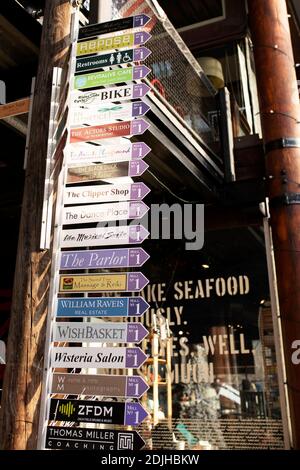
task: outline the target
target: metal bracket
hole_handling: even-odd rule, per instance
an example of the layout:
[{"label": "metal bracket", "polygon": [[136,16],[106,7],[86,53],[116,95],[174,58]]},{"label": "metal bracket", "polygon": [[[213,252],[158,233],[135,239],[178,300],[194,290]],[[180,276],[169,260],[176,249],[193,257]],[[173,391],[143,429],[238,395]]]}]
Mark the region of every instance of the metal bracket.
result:
[{"label": "metal bracket", "polygon": [[265,150],[265,154],[275,150],[289,148],[300,148],[300,138],[292,137],[285,137],[275,140],[271,141],[265,144],[264,148]]},{"label": "metal bracket", "polygon": [[300,204],[300,193],[285,193],[280,196],[275,197],[270,200],[270,204],[272,207],[287,206],[291,205]]}]

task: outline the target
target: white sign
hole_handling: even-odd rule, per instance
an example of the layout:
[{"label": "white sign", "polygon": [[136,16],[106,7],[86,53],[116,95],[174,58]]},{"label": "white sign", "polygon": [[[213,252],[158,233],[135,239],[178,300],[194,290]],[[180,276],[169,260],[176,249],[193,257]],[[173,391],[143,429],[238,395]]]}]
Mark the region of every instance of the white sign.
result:
[{"label": "white sign", "polygon": [[94,228],[80,229],[62,230],[61,235],[60,248],[74,247],[84,247],[101,246],[116,245],[137,244],[142,242],[150,234],[144,227],[136,225],[131,226],[101,227]]},{"label": "white sign", "polygon": [[103,104],[103,102],[118,102],[132,99],[141,98],[151,89],[145,84],[131,84],[123,86],[118,86],[96,90],[81,92],[83,91],[73,91],[71,95],[72,103],[74,106]]},{"label": "white sign", "polygon": [[131,119],[132,115],[132,103],[117,104],[111,103],[101,107],[97,106],[83,106],[79,108],[76,108],[72,111],[70,119],[71,125],[94,124],[99,124],[107,122],[114,122],[117,120],[126,120]]},{"label": "white sign", "polygon": [[131,188],[134,184],[127,183],[129,184],[117,185],[108,184],[106,185],[95,185],[91,186],[71,187],[66,187],[64,190],[64,204],[74,204],[89,203],[111,201],[126,201],[131,199]]},{"label": "white sign", "polygon": [[147,212],[148,208],[143,202],[121,202],[119,203],[97,204],[63,208],[63,219],[62,221],[63,225],[72,224],[81,224],[99,222],[107,221],[124,220],[136,218],[140,218]]},{"label": "white sign", "polygon": [[57,322],[54,326],[54,334],[53,341],[62,342],[87,342],[116,343],[139,342],[149,333],[141,324],[137,323],[109,322],[102,323],[88,322],[81,323],[77,322]]},{"label": "white sign", "polygon": [[150,149],[146,144],[137,142],[132,144],[128,139],[122,139],[122,143],[107,145],[95,145],[88,143],[70,145],[65,153],[68,165],[72,167],[72,164],[96,163],[112,163],[128,161],[141,159],[142,158],[149,153]]}]

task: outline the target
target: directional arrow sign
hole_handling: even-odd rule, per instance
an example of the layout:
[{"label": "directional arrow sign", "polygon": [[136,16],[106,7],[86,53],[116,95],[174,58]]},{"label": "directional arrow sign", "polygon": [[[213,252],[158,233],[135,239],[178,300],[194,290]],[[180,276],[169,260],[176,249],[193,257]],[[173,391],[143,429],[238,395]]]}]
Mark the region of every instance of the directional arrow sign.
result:
[{"label": "directional arrow sign", "polygon": [[109,145],[105,146],[101,145],[93,145],[86,143],[74,145],[70,145],[66,153],[67,157],[67,164],[88,163],[95,162],[112,163],[135,160],[139,160],[145,157],[151,150],[145,143],[141,142],[131,143],[129,140],[127,144],[113,145]]},{"label": "directional arrow sign", "polygon": [[49,421],[63,421],[79,423],[117,424],[128,426],[136,426],[142,423],[148,415],[147,411],[142,406],[140,403],[129,403],[102,401],[86,400],[52,399],[50,405]]},{"label": "directional arrow sign", "polygon": [[98,126],[83,127],[71,129],[70,134],[70,143],[86,142],[94,140],[111,138],[115,137],[119,137],[137,135],[143,134],[150,126],[144,119],[135,119],[132,121],[126,121],[106,124]]},{"label": "directional arrow sign", "polygon": [[117,343],[140,343],[148,334],[148,330],[140,323],[120,323],[122,322],[97,323],[59,322],[54,324],[54,334],[53,341],[64,342],[62,341],[75,342],[88,342],[92,343],[94,342]]},{"label": "directional arrow sign", "polygon": [[124,431],[108,429],[84,428],[58,427],[48,426],[47,429],[46,444],[46,448],[52,449],[97,450],[104,450],[108,451],[117,450],[140,450],[145,444],[145,443],[137,431]]},{"label": "directional arrow sign", "polygon": [[133,28],[146,26],[150,19],[146,14],[141,14],[125,18],[86,26],[79,29],[79,39],[83,39],[100,35]]},{"label": "directional arrow sign", "polygon": [[55,373],[53,376],[51,388],[51,393],[55,393],[75,395],[114,397],[139,398],[150,388],[141,376],[124,376],[102,375],[73,374],[63,373]]},{"label": "directional arrow sign", "polygon": [[77,59],[76,64],[76,72],[87,71],[127,63],[138,61],[142,61],[146,59],[151,53],[149,49],[145,47],[141,47],[139,48],[126,50],[124,51],[112,52],[108,54],[99,55],[95,56]]},{"label": "directional arrow sign", "polygon": [[108,180],[112,178],[127,176],[133,177],[142,175],[146,171],[149,166],[143,161],[138,161],[124,162],[109,164],[98,164],[85,166],[75,167],[69,167],[67,171],[67,183],[72,184],[80,183],[82,182]]},{"label": "directional arrow sign", "polygon": [[73,207],[67,207],[62,210],[62,225],[69,225],[91,223],[95,223],[107,221],[138,219],[142,218],[146,214],[149,209],[149,207],[141,201],[142,202],[122,202],[103,204],[92,204]]},{"label": "directional arrow sign", "polygon": [[95,347],[54,347],[51,352],[51,367],[86,368],[108,368],[115,369],[138,368],[145,362],[148,356],[138,347],[131,348],[119,347],[112,348],[112,347],[99,348]]},{"label": "directional arrow sign", "polygon": [[75,90],[71,92],[72,104],[73,106],[90,105],[94,105],[103,104],[103,102],[120,102],[126,100],[142,98],[148,93],[151,88],[147,85],[143,83],[136,84],[126,84],[128,85],[114,87],[96,90],[86,91],[79,91]]},{"label": "directional arrow sign", "polygon": [[96,124],[100,124],[106,122],[113,122],[117,120],[127,120],[145,115],[151,108],[145,103],[141,101],[138,101],[133,103],[109,103],[105,106],[97,106],[83,105],[79,108],[75,108],[70,118],[71,125]]},{"label": "directional arrow sign", "polygon": [[126,184],[109,184],[88,186],[70,187],[66,187],[64,190],[64,204],[77,204],[113,201],[142,200],[151,190],[143,183],[128,183]]},{"label": "directional arrow sign", "polygon": [[61,270],[91,269],[133,267],[140,267],[149,259],[149,255],[141,248],[123,248],[117,249],[95,250],[69,251],[65,251],[61,253],[60,266]]},{"label": "directional arrow sign", "polygon": [[111,70],[104,71],[91,73],[89,74],[79,75],[74,78],[74,89],[82,89],[91,88],[126,82],[134,80],[139,80],[145,78],[149,74],[151,70],[144,65],[140,66],[129,67],[123,68],[118,68]]},{"label": "directional arrow sign", "polygon": [[149,233],[142,225],[135,225],[131,226],[103,227],[81,229],[63,230],[61,234],[60,248],[77,247],[86,247],[99,246],[116,245],[139,244],[148,237]]},{"label": "directional arrow sign", "polygon": [[148,284],[149,280],[140,272],[127,272],[125,273],[116,273],[90,274],[84,275],[78,274],[70,275],[60,275],[59,293],[72,292],[119,292],[123,291],[130,292],[137,292],[143,289]]},{"label": "directional arrow sign", "polygon": [[77,47],[77,56],[89,55],[97,53],[104,51],[112,51],[116,49],[120,49],[129,48],[140,45],[144,44],[152,37],[148,32],[143,31],[139,32],[126,34],[107,37],[102,37],[95,39],[87,41],[82,42],[78,42]]},{"label": "directional arrow sign", "polygon": [[56,313],[57,317],[79,317],[77,318],[86,317],[125,317],[142,316],[149,307],[149,305],[143,298],[138,296],[139,297],[81,297],[61,298],[57,300],[57,311]]}]

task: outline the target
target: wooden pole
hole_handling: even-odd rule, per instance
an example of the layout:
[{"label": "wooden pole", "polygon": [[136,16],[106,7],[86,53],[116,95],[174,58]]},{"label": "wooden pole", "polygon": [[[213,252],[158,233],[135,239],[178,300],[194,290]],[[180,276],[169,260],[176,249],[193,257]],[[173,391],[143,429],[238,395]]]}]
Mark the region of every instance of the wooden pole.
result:
[{"label": "wooden pole", "polygon": [[249,0],[249,17],[254,49],[263,133],[266,157],[266,172],[268,179],[268,194],[270,202],[270,219],[273,235],[283,338],[289,407],[291,418],[292,441],[294,449],[300,449],[300,365],[292,362],[293,346],[294,341],[300,339],[300,150],[300,109],[290,32],[285,0]]},{"label": "wooden pole", "polygon": [[40,251],[39,244],[40,240],[47,145],[53,67],[64,67],[70,42],[70,31],[72,7],[70,0],[46,0],[38,70],[37,74],[25,181],[13,293],[10,327],[7,349],[7,362],[4,381],[0,419],[0,449],[36,449],[39,413],[39,404],[43,371],[43,362],[51,257],[51,250]]}]

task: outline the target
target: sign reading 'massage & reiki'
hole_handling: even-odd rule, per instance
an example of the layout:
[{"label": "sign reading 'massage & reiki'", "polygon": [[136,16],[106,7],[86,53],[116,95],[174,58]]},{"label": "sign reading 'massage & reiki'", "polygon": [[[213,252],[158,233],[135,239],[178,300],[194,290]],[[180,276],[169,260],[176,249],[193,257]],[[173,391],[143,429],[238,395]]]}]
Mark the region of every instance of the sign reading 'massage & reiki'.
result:
[{"label": "sign reading 'massage & reiki'", "polygon": [[128,292],[137,292],[143,289],[149,282],[147,278],[140,272],[127,272],[123,273],[114,273],[92,274],[60,275],[59,292],[115,292],[119,292],[123,291]]},{"label": "sign reading 'massage & reiki'", "polygon": [[67,183],[72,184],[91,181],[104,181],[109,179],[127,176],[133,177],[142,175],[148,168],[148,165],[142,160],[140,161],[133,161],[117,163],[105,164],[95,164],[84,166],[69,167],[67,170]]}]

